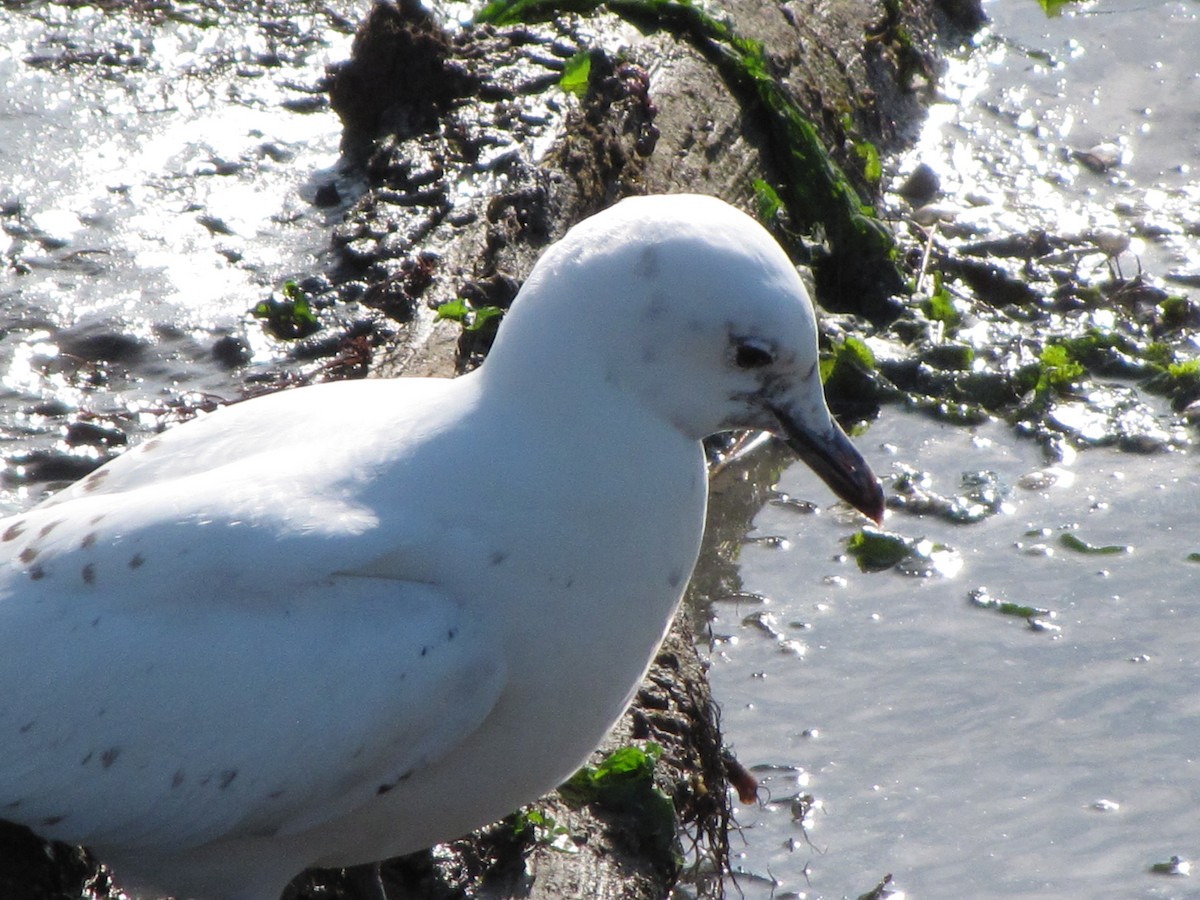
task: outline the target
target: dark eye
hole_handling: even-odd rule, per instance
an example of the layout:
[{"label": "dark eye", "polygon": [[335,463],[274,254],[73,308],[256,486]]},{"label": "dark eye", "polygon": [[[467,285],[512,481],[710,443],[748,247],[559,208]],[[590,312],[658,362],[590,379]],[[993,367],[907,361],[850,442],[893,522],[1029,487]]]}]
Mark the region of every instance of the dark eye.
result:
[{"label": "dark eye", "polygon": [[753,369],[771,365],[774,361],[774,356],[772,352],[760,343],[749,341],[738,343],[735,350],[734,363],[739,369]]}]

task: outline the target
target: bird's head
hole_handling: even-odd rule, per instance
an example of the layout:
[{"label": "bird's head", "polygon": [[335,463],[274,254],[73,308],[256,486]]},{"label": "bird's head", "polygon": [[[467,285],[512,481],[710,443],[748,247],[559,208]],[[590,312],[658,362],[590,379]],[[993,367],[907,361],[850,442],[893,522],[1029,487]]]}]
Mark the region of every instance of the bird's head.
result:
[{"label": "bird's head", "polygon": [[883,515],[883,494],[876,477],[828,411],[819,372],[817,329],[812,304],[797,271],[776,241],[754,220],[720,200],[695,194],[629,198],[577,225],[539,260],[502,326],[492,353],[498,369],[511,357],[542,359],[544,378],[568,377],[559,369],[583,370],[623,391],[692,439],[735,429],[762,429],[780,436],[843,499],[877,522]]}]

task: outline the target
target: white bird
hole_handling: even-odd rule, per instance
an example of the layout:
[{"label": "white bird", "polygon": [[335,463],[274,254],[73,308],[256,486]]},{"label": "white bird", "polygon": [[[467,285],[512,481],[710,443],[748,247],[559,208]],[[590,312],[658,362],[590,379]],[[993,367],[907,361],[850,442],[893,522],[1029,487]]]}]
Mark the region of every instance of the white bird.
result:
[{"label": "white bird", "polygon": [[28,825],[41,835],[91,847],[130,895],[231,900],[272,900],[307,865],[346,867],[428,847],[505,816],[560,784],[580,766],[626,707],[670,623],[698,556],[707,498],[702,437],[729,429],[766,429],[783,437],[838,495],[878,521],[884,497],[875,476],[827,411],[819,376],[815,317],[801,280],[781,248],[752,219],[714,198],[679,195],[628,199],[578,225],[541,257],[514,303],[482,368],[458,379],[400,378],[322,384],[234,404],[147,441],[31,510],[0,522],[0,817]]}]

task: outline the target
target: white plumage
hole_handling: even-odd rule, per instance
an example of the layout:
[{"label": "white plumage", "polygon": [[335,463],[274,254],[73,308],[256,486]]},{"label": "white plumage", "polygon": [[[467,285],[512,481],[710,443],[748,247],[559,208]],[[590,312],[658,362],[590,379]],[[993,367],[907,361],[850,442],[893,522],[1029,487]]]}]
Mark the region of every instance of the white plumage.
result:
[{"label": "white plumage", "polygon": [[730,428],[764,428],[785,436],[839,494],[876,519],[883,513],[879,484],[827,413],[818,373],[812,305],[785,254],[755,222],[716,199],[680,195],[629,199],[577,226],[540,260],[508,315],[485,366],[461,379],[385,379],[324,384],[235,404],[148,441],[32,510],[0,523],[0,815],[50,837],[91,846],[126,890],[217,900],[273,900],[302,867],[359,864],[448,840],[507,814],[568,778],[622,712],[668,626],[698,554],[707,494],[701,437]]}]

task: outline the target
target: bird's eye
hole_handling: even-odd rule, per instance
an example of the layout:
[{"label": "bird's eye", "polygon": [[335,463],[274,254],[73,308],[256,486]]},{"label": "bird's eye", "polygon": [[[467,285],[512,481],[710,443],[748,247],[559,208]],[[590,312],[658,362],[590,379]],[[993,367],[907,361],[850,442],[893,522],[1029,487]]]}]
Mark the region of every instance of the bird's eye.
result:
[{"label": "bird's eye", "polygon": [[744,341],[737,344],[734,353],[734,364],[741,369],[753,369],[771,365],[774,361],[774,355],[768,348],[758,342]]}]

